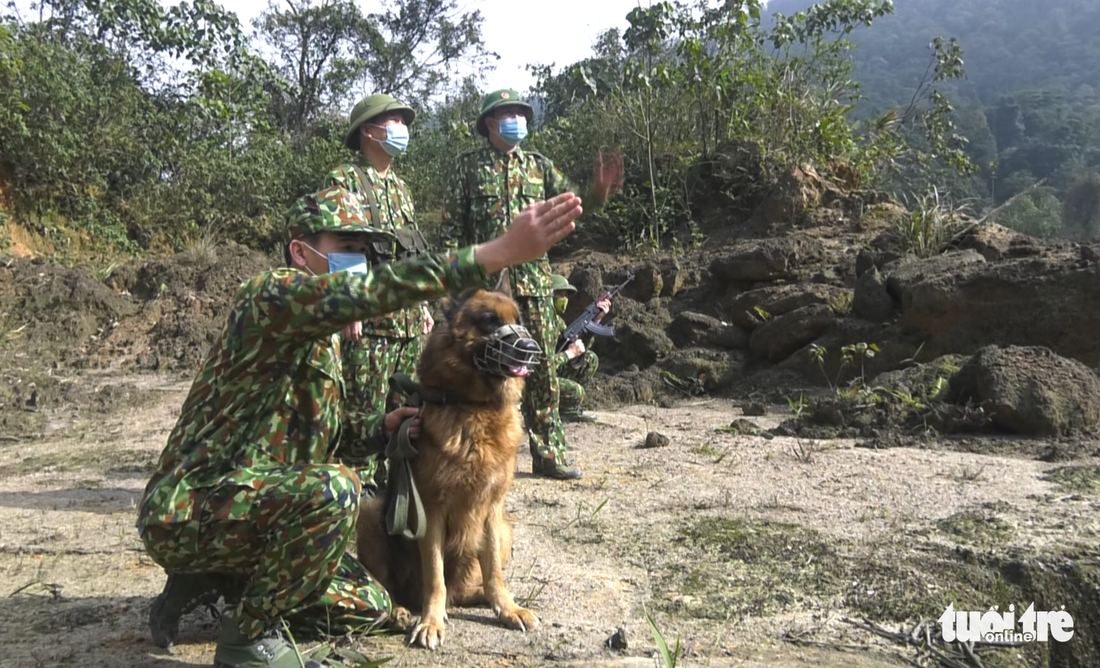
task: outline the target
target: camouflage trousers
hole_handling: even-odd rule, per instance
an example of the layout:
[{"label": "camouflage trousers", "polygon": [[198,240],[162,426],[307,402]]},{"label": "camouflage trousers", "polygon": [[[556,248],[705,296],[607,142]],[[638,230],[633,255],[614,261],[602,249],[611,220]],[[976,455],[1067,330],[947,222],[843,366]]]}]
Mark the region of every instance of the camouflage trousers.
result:
[{"label": "camouflage trousers", "polygon": [[558,366],[559,397],[559,415],[566,414],[577,414],[581,412],[581,407],[585,397],[585,387],[593,378],[598,368],[598,357],[592,352],[587,350],[584,354],[572,360]]},{"label": "camouflage trousers", "polygon": [[218,573],[240,581],[244,587],[234,615],[243,634],[252,639],[285,619],[295,634],[333,636],[367,632],[382,622],[392,609],[390,596],[355,558],[344,552],[354,538],[362,485],[354,472],[341,465],[312,465],[272,470],[262,490],[230,484],[199,490],[207,494],[191,520],[173,525],[148,525],[142,537],[148,555],[169,573]]},{"label": "camouflage trousers", "polygon": [[526,380],[521,410],[529,435],[529,446],[536,470],[545,463],[565,465],[566,445],[562,424],[559,414],[559,386],[557,370],[551,361],[555,350],[556,341],[555,332],[556,315],[551,297],[516,297],[522,320],[533,338],[544,352],[544,360],[533,368]]},{"label": "camouflage trousers", "polygon": [[[341,341],[342,364],[348,402],[366,414],[376,414],[391,411],[398,405],[389,387],[389,379],[394,373],[401,372],[416,381],[416,368],[423,346],[423,338],[390,338],[365,335],[360,341]],[[379,453],[364,460],[342,460],[347,464],[355,468],[368,492],[372,493],[384,487],[388,472],[388,462]]]}]

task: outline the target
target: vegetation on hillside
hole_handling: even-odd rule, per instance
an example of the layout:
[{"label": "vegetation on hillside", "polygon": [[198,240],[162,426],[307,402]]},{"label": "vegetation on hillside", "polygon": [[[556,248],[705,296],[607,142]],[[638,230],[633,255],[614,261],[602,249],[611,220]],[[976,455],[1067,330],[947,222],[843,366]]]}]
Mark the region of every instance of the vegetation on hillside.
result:
[{"label": "vegetation on hillside", "polygon": [[[472,131],[481,89],[478,79],[455,74],[465,66],[480,70],[497,58],[484,44],[480,13],[462,11],[457,0],[397,0],[382,14],[366,14],[354,0],[303,0],[269,5],[248,34],[235,15],[209,0],[187,0],[166,8],[154,0],[47,0],[29,16],[10,8],[0,19],[0,182],[11,217],[58,249],[139,252],[183,248],[199,239],[228,238],[265,250],[277,245],[281,211],[292,199],[317,187],[325,173],[350,155],[340,146],[348,108],[365,92],[393,92],[420,109],[409,150],[397,166],[412,188],[422,222],[437,218],[454,155],[482,140]],[[599,151],[623,151],[627,167],[624,193],[585,227],[634,251],[696,243],[707,228],[737,219],[710,215],[715,208],[736,208],[784,170],[809,164],[822,175],[839,174],[847,185],[921,193],[946,184],[991,204],[1027,186],[1031,177],[1060,175],[1007,210],[1003,216],[1042,235],[1093,230],[1091,156],[1080,150],[1097,131],[1084,110],[1037,94],[1000,101],[992,114],[954,107],[949,93],[964,76],[960,42],[929,37],[891,80],[905,84],[905,101],[862,113],[853,69],[852,40],[869,39],[894,12],[893,3],[876,0],[832,0],[789,16],[767,15],[758,0],[659,2],[630,11],[626,31],[605,31],[589,59],[567,65],[531,64],[537,83],[530,92],[543,113],[527,146],[543,151],[583,183]],[[1052,207],[1064,208],[1073,225],[1049,224]],[[923,74],[905,81],[915,62]],[[751,155],[756,169],[746,170],[743,155]]]},{"label": "vegetation on hillside", "polygon": [[[1100,213],[1081,205],[1100,197],[1092,188],[1100,171],[1100,71],[1094,65],[1100,58],[1100,4],[1086,0],[1053,0],[1041,4],[1031,0],[990,0],[978,4],[950,0],[902,0],[893,14],[885,17],[871,29],[854,35],[853,71],[865,99],[854,115],[868,119],[910,99],[913,83],[926,75],[926,46],[939,35],[957,39],[964,49],[966,77],[945,82],[941,88],[954,104],[959,132],[968,138],[967,154],[981,171],[972,178],[949,182],[957,197],[970,197],[987,206],[999,205],[1042,179],[1042,186],[1015,201],[996,221],[1039,237],[1084,238],[1100,233],[1093,221]],[[775,15],[794,15],[812,6],[812,0],[770,0],[767,10]]]}]

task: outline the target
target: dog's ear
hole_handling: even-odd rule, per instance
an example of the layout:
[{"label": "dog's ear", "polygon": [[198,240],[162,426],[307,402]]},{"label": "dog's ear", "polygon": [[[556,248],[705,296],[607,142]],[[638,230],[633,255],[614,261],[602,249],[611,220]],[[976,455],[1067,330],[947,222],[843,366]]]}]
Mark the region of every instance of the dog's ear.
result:
[{"label": "dog's ear", "polygon": [[502,294],[510,299],[512,298],[511,283],[509,279],[509,268],[506,267],[501,271],[499,280],[493,291]]},{"label": "dog's ear", "polygon": [[453,329],[458,316],[465,304],[478,290],[478,288],[470,288],[458,294],[448,297],[444,303],[443,307],[448,326]]}]

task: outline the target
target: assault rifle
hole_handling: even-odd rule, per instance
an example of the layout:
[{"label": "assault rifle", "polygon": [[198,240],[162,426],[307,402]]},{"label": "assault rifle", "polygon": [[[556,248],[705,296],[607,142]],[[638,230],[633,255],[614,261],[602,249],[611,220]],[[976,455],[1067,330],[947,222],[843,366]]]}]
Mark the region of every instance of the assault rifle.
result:
[{"label": "assault rifle", "polygon": [[598,302],[605,298],[612,299],[633,280],[634,275],[630,273],[624,283],[614,288],[589,305],[581,316],[570,325],[563,334],[557,349],[558,354],[565,351],[572,343],[587,334],[608,338],[614,337],[615,331],[613,327],[600,324],[594,320],[602,312],[597,306]]}]

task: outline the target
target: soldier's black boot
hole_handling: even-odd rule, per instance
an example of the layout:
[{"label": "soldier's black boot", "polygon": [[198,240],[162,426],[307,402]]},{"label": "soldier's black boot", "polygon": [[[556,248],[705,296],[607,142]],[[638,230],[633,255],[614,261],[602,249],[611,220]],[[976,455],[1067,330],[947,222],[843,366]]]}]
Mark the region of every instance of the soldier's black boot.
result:
[{"label": "soldier's black boot", "polygon": [[563,422],[580,423],[593,423],[597,421],[596,417],[589,413],[584,412],[581,408],[574,410],[560,411],[559,414]]},{"label": "soldier's black boot", "polygon": [[[256,639],[251,640],[245,637],[239,629],[236,619],[227,615],[223,620],[223,625],[216,647],[214,664],[215,668],[322,668],[323,664],[300,655],[298,649],[283,638],[281,632],[273,630]],[[329,665],[342,665],[334,662],[325,662]]]},{"label": "soldier's black boot", "polygon": [[533,461],[533,475],[559,480],[572,480],[582,478],[582,473],[579,469],[563,464],[558,464],[551,460],[545,460],[541,458],[535,458]]},{"label": "soldier's black boot", "polygon": [[178,637],[180,619],[201,605],[213,606],[221,596],[225,595],[228,601],[232,594],[232,585],[228,578],[217,574],[169,574],[163,590],[151,606],[148,620],[150,632],[154,642],[158,647],[167,648],[174,644]]}]

